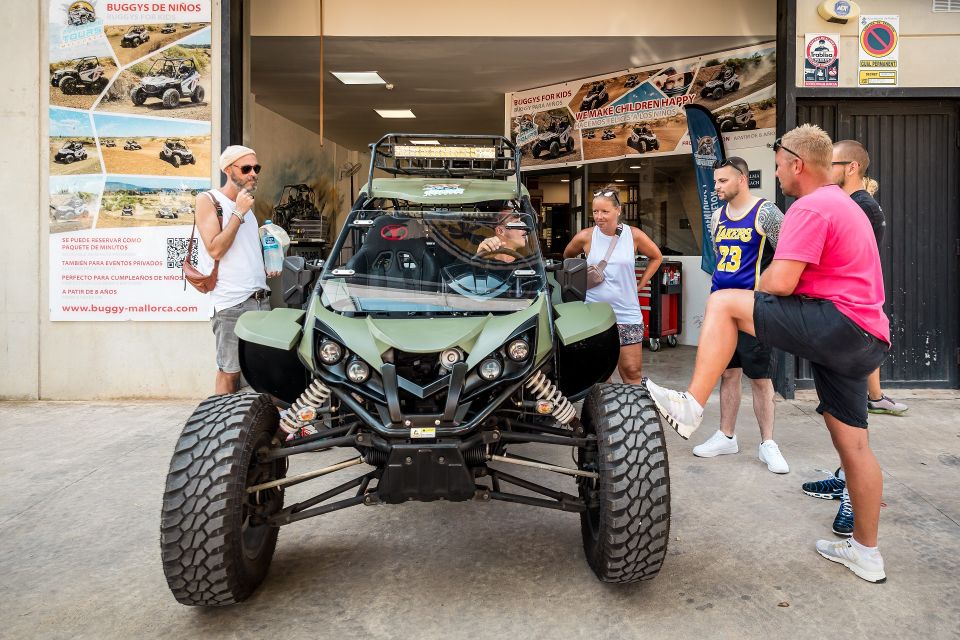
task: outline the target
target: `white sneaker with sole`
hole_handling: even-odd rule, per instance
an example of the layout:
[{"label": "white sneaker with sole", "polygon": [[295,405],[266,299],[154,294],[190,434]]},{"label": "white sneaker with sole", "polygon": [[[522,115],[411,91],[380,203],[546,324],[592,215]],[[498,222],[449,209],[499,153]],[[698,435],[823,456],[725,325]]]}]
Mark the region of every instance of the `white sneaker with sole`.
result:
[{"label": "white sneaker with sole", "polygon": [[789,472],[789,467],[777,445],[773,440],[766,440],[759,445],[758,456],[759,460],[767,464],[768,470],[774,473],[785,474]]},{"label": "white sneaker with sole", "polygon": [[717,430],[710,438],[701,444],[693,448],[692,452],[695,456],[707,458],[728,454],[735,454],[739,452],[739,447],[735,434],[732,438],[728,438],[721,430]]},{"label": "white sneaker with sole", "polygon": [[701,424],[703,417],[703,409],[695,399],[685,392],[679,392],[663,388],[647,380],[646,388],[651,398],[654,402],[659,412],[683,439],[688,439]]},{"label": "white sneaker with sole", "polygon": [[876,583],[883,583],[886,579],[882,557],[877,553],[870,557],[856,549],[850,540],[835,541],[819,540],[816,543],[816,550],[823,557],[834,562],[844,565],[859,577],[869,582]]}]

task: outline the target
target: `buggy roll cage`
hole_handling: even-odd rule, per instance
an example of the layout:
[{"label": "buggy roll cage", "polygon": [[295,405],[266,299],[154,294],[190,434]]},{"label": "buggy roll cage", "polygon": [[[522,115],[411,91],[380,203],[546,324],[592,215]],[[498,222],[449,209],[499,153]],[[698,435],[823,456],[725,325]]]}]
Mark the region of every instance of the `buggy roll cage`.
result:
[{"label": "buggy roll cage", "polygon": [[[499,135],[433,134],[394,134],[385,135],[375,143],[370,144],[371,160],[367,184],[372,188],[375,168],[396,175],[455,178],[478,177],[503,177],[516,176],[516,199],[520,201],[522,193],[519,149],[508,139]],[[444,151],[449,151],[458,147],[465,148],[482,146],[493,148],[493,157],[467,157],[454,154],[445,155]],[[413,147],[412,140],[441,140],[441,145],[417,145],[418,154],[414,156],[402,156],[397,154],[397,146]],[[435,154],[430,154],[430,150],[436,150]]]}]

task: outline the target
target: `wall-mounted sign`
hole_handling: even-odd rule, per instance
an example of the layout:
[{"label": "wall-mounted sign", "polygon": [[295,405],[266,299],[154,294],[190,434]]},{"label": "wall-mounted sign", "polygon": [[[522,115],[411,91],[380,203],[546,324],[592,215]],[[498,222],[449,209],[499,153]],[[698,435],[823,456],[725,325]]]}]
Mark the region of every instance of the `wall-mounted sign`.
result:
[{"label": "wall-mounted sign", "polygon": [[762,146],[773,139],[776,121],[775,44],[770,42],[626,70],[509,94],[505,116],[505,130],[521,150],[523,170],[575,165],[619,159],[691,153],[684,106],[690,104],[701,104],[716,118],[726,144],[731,149]]},{"label": "wall-mounted sign", "polygon": [[211,186],[213,72],[217,56],[212,47],[211,0],[188,2],[117,3],[100,0],[49,3],[49,76],[44,72],[43,83],[49,83],[49,211],[40,212],[40,220],[49,219],[49,316],[52,321],[207,320],[208,299],[183,283],[181,271],[194,218],[196,196]]},{"label": "wall-mounted sign", "polygon": [[888,16],[864,15],[859,18],[859,51],[858,82],[859,86],[896,86],[898,82],[899,26],[899,16],[887,15]]},{"label": "wall-mounted sign", "polygon": [[839,34],[806,34],[805,39],[804,62],[804,87],[837,87],[839,72]]},{"label": "wall-mounted sign", "polygon": [[748,187],[751,189],[759,189],[761,186],[762,179],[761,181],[762,175],[761,170],[750,170],[748,177]]}]

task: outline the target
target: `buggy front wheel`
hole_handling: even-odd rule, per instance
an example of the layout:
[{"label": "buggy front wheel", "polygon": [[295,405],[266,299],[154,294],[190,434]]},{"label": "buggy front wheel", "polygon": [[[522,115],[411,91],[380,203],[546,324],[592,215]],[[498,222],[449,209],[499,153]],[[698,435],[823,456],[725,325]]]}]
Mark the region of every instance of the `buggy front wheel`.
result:
[{"label": "buggy front wheel", "polygon": [[162,103],[165,108],[174,108],[178,106],[180,102],[181,96],[180,92],[174,88],[170,88],[165,91],[162,96]]},{"label": "buggy front wheel", "polygon": [[191,101],[197,104],[202,103],[205,95],[205,89],[201,86],[197,86],[197,87],[191,96]]},{"label": "buggy front wheel", "polygon": [[597,448],[578,448],[578,463],[581,469],[596,472],[599,477],[595,479],[580,478],[580,495],[587,504],[587,510],[581,514],[581,530],[587,562],[602,582],[626,583],[652,579],[659,572],[667,552],[670,518],[670,496],[666,446],[658,413],[646,390],[638,385],[616,384],[600,384],[594,386],[584,402],[581,421],[589,434],[596,434]]},{"label": "buggy front wheel", "polygon": [[269,448],[278,424],[278,411],[263,394],[230,394],[211,397],[201,403],[187,422],[174,451],[164,493],[160,536],[163,566],[168,585],[177,601],[187,605],[216,606],[238,603],[250,596],[266,576],[276,545],[278,528],[266,523],[265,518],[283,508],[283,488],[275,488],[249,494],[246,488],[285,477],[286,465],[284,459],[260,462],[258,451]]}]

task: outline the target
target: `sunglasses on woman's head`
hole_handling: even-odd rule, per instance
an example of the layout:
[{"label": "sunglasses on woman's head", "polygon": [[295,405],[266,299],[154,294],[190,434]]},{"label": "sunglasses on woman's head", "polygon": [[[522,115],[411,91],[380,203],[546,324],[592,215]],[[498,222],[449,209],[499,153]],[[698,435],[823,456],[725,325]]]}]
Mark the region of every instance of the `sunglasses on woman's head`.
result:
[{"label": "sunglasses on woman's head", "polygon": [[602,190],[595,191],[593,194],[594,197],[605,197],[610,198],[619,203],[619,197],[617,191],[611,190]]},{"label": "sunglasses on woman's head", "polygon": [[777,138],[772,145],[767,145],[772,148],[775,153],[781,149],[793,155],[798,159],[803,160],[802,156],[790,149],[782,145],[781,138]]},{"label": "sunglasses on woman's head", "polygon": [[258,175],[261,171],[262,167],[259,163],[254,165],[243,165],[237,167],[243,175],[247,175],[252,171]]}]

